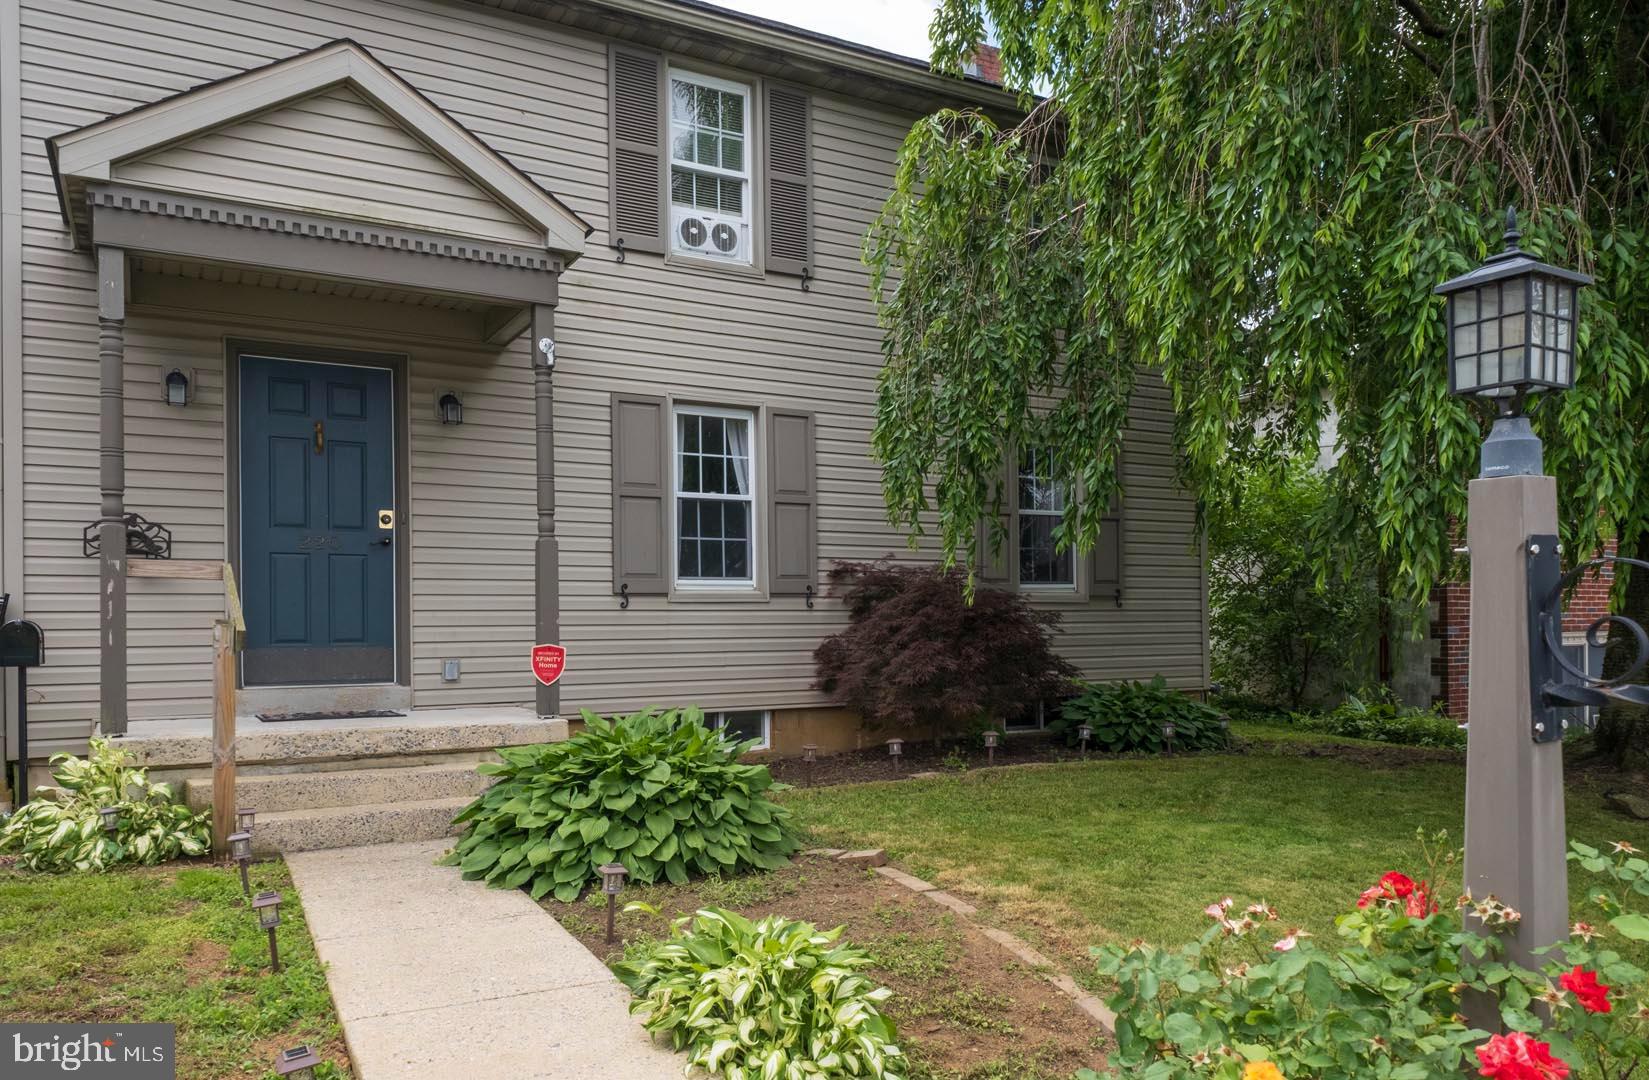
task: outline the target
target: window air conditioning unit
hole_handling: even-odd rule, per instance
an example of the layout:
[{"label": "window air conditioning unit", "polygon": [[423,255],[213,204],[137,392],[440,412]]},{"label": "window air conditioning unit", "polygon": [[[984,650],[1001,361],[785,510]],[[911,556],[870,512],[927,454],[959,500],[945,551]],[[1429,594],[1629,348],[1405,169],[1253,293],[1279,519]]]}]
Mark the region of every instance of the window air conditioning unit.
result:
[{"label": "window air conditioning unit", "polygon": [[688,207],[672,207],[672,226],[677,250],[718,258],[742,260],[748,258],[748,226],[736,217]]}]

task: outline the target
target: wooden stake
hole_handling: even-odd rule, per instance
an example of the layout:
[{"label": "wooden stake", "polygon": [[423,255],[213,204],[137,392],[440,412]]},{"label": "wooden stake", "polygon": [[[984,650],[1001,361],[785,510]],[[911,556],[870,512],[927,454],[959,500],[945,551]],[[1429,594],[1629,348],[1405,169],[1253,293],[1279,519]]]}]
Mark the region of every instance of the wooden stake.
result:
[{"label": "wooden stake", "polygon": [[226,619],[215,621],[213,632],[214,660],[214,707],[212,737],[213,794],[212,827],[213,852],[220,861],[229,858],[228,836],[235,831],[236,805],[235,691],[236,685],[235,624]]}]

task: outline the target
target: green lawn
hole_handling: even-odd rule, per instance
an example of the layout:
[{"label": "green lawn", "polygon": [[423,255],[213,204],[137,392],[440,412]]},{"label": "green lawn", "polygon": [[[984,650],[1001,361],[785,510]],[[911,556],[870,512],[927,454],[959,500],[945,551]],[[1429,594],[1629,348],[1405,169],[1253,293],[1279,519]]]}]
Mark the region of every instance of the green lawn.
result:
[{"label": "green lawn", "polygon": [[[243,901],[237,872],[199,865],[120,870],[104,874],[42,875],[0,870],[0,1019],[12,1022],[164,1022],[178,1025],[179,1078],[189,1080],[225,1077],[273,1077],[274,1056],[282,1049],[307,1042],[335,1062],[344,1062],[341,1037],[326,982],[283,862],[253,865],[253,890],[278,889],[284,897],[278,939],[284,971],[269,974],[267,936]],[[330,1080],[348,1076],[347,1068],[328,1062],[319,1075]]]},{"label": "green lawn", "polygon": [[[1191,939],[1207,927],[1203,906],[1224,896],[1272,902],[1284,921],[1332,937],[1334,919],[1385,871],[1396,868],[1421,876],[1415,830],[1448,830],[1458,845],[1463,833],[1464,757],[1299,736],[1272,742],[1261,729],[1249,729],[1245,753],[1120,759],[982,771],[934,779],[795,790],[783,796],[818,843],[834,846],[879,846],[911,870],[984,904],[988,917],[1033,936],[1085,971],[1088,945],[1139,937],[1170,945]],[[1603,806],[1600,781],[1581,776],[1572,779],[1567,811],[1570,836],[1589,843],[1623,839],[1649,851],[1649,822],[1627,820]],[[1438,893],[1452,900],[1460,890],[1458,867]],[[1582,874],[1573,879],[1577,911],[1583,893]]]}]

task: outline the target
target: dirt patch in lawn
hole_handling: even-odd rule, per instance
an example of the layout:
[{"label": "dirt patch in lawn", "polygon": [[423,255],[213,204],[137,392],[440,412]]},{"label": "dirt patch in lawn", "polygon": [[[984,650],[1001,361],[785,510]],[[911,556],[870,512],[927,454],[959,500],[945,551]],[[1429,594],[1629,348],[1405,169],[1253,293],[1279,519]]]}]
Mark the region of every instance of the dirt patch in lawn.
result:
[{"label": "dirt patch in lawn", "polygon": [[1359,743],[1315,743],[1276,741],[1264,741],[1264,751],[1271,754],[1294,755],[1307,758],[1332,758],[1364,767],[1392,769],[1419,764],[1440,762],[1461,765],[1464,760],[1464,751],[1393,744],[1387,745]]},{"label": "dirt patch in lawn", "polygon": [[[845,925],[844,938],[876,957],[871,976],[896,991],[887,1008],[899,1027],[901,1046],[911,1059],[913,1080],[1066,1080],[1076,1069],[1102,1067],[1105,1041],[1096,1022],[1035,973],[953,913],[877,874],[824,859],[801,857],[787,867],[769,874],[676,885],[626,889],[625,900],[645,900],[671,918],[709,906],[725,907],[755,918],[776,913],[827,928]],[[610,963],[620,958],[623,942],[667,936],[667,920],[639,913],[617,915],[618,945],[609,949],[605,941],[605,900],[599,896],[575,903],[542,902],[544,907],[595,954]]]},{"label": "dirt patch in lawn", "polygon": [[905,742],[897,774],[885,745],[879,743],[875,746],[821,757],[810,767],[798,757],[764,761],[775,780],[798,787],[819,786],[892,780],[925,771],[958,772],[981,768],[993,763],[998,766],[1081,760],[1080,752],[1045,734],[1015,734],[996,749],[993,762],[986,751],[961,748],[951,743]]}]

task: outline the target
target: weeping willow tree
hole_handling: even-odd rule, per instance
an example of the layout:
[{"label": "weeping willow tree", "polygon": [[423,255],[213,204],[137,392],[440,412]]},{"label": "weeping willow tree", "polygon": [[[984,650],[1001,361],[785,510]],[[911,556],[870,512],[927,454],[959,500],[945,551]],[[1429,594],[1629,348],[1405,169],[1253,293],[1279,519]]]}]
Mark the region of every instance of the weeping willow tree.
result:
[{"label": "weeping willow tree", "polygon": [[1082,550],[1098,537],[1136,382],[1159,379],[1172,395],[1181,476],[1206,513],[1220,513],[1239,473],[1314,453],[1325,418],[1335,417],[1340,452],[1316,532],[1323,581],[1377,561],[1393,593],[1418,601],[1450,570],[1452,543],[1488,414],[1447,392],[1441,304],[1431,289],[1499,249],[1506,205],[1519,207],[1524,250],[1597,276],[1583,296],[1574,390],[1537,402],[1532,415],[1558,482],[1567,551],[1588,551],[1617,536],[1624,552],[1649,553],[1649,499],[1645,499],[1649,307],[1649,6],[1635,0],[943,0],[933,25],[936,66],[955,70],[990,25],[1001,42],[1005,83],[1026,95],[1013,127],[971,110],[934,114],[913,126],[900,153],[893,191],[864,244],[886,337],[874,442],[892,522],[913,534],[934,528],[947,559],[975,564],[979,520],[991,517],[1005,446],[1052,446],[1063,479],[1089,494],[1065,513],[1057,538]]}]

